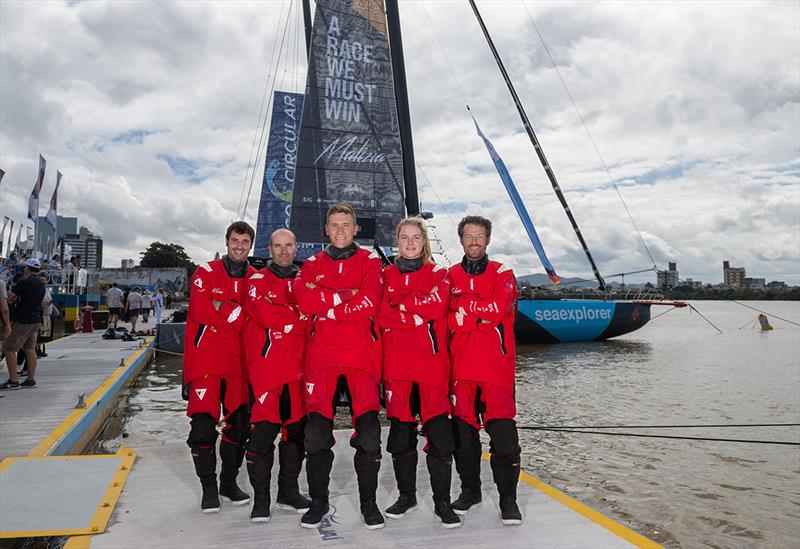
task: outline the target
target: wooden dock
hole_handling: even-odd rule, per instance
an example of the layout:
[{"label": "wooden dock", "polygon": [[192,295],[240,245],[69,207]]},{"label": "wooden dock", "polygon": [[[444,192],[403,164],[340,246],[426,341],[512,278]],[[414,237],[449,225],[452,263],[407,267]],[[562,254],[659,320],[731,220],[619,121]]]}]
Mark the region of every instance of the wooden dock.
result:
[{"label": "wooden dock", "polygon": [[[152,339],[127,342],[119,340],[103,340],[101,330],[86,334],[78,333],[47,344],[48,357],[39,359],[36,375],[36,388],[3,391],[0,400],[0,459],[11,456],[79,454],[94,438],[110,412],[114,409],[119,392],[133,379],[152,356]],[[76,409],[82,394],[85,407]],[[5,380],[8,371],[0,374]]]},{"label": "wooden dock", "polygon": [[[520,483],[518,501],[525,520],[521,526],[503,526],[500,521],[497,492],[492,481],[488,462],[484,462],[482,473],[484,501],[464,517],[462,528],[444,529],[434,514],[424,457],[420,461],[417,478],[419,507],[400,520],[386,519],[386,528],[379,530],[368,530],[361,524],[356,481],[352,463],[353,449],[347,444],[351,431],[336,431],[335,458],[330,487],[334,515],[315,530],[299,527],[300,514],[275,508],[277,462],[272,475],[272,517],[269,523],[253,523],[249,521],[250,505],[236,506],[224,503],[219,514],[202,514],[199,507],[201,490],[193,469],[188,447],[182,443],[161,443],[151,441],[133,446],[138,457],[105,533],[91,538],[91,549],[126,549],[131,547],[168,548],[178,547],[215,548],[231,545],[240,548],[280,547],[285,549],[322,547],[343,548],[438,547],[570,548],[603,549],[633,547],[654,547],[658,545],[523,472]],[[395,500],[396,490],[390,454],[384,453],[377,494],[379,506],[383,510]],[[239,476],[240,486],[251,492],[244,467]],[[301,491],[305,485],[305,472],[301,476]],[[457,495],[457,482],[454,477],[453,493]],[[384,446],[389,430],[383,429]],[[66,547],[87,547],[77,543]]]}]

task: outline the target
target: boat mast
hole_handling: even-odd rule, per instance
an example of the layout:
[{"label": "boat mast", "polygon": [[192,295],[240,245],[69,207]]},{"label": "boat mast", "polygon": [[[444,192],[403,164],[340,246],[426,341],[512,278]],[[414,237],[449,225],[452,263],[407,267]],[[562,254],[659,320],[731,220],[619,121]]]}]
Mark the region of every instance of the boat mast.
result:
[{"label": "boat mast", "polygon": [[419,202],[413,150],[413,145],[403,51],[397,0],[386,0],[386,10],[391,62],[396,102],[398,113],[398,121],[402,152],[406,210],[408,215],[419,215]]},{"label": "boat mast", "polygon": [[527,133],[542,164],[558,199],[562,205],[589,262],[602,292],[607,291],[607,286],[596,265],[581,232],[564,196],[553,171],[535,134],[525,111],[495,46],[490,36],[474,0],[468,0],[471,6],[510,92]]},{"label": "boat mast", "polygon": [[312,23],[310,5],[310,0],[302,0],[303,14],[304,21],[305,35],[307,58],[311,57],[310,56],[311,41],[312,31]]}]

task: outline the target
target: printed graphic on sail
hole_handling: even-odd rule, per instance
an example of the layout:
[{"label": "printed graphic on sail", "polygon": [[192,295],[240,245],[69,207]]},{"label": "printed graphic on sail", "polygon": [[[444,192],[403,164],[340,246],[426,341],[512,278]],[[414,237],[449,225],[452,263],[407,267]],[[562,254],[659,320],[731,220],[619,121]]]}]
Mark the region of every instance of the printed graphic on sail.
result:
[{"label": "printed graphic on sail", "polygon": [[275,91],[273,98],[273,104],[260,201],[257,222],[254,255],[258,257],[266,257],[270,255],[268,249],[270,235],[276,229],[289,227],[289,220],[295,176],[295,168],[299,139],[298,139],[303,100],[303,94]]},{"label": "printed graphic on sail", "polygon": [[328,207],[335,202],[346,202],[355,208],[361,228],[359,239],[385,245],[393,244],[394,226],[405,213],[403,183],[402,155],[383,2],[379,0],[319,0],[316,8],[297,163],[290,224],[300,242],[324,242],[324,217]]}]

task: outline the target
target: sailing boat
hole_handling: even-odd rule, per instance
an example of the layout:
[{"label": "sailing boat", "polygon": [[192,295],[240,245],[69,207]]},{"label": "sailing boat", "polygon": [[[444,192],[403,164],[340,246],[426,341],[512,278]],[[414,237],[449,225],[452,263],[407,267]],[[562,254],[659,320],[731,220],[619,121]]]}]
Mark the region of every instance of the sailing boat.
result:
[{"label": "sailing boat", "polygon": [[[397,0],[364,0],[317,0],[313,24],[309,30],[309,0],[304,0],[309,65],[304,95],[291,100],[276,92],[273,108],[292,103],[292,124],[281,124],[274,114],[269,143],[282,141],[272,135],[291,126],[292,154],[282,156],[287,162],[281,167],[268,148],[256,241],[256,253],[275,227],[262,222],[264,209],[285,211],[280,223],[293,229],[302,247],[298,257],[308,257],[324,240],[325,213],[331,203],[346,202],[355,208],[361,230],[357,238],[361,244],[387,250],[394,244],[394,228],[402,217],[419,213],[413,150]],[[573,300],[519,300],[515,332],[520,343],[547,343],[602,340],[634,331],[649,322],[651,301]],[[574,228],[603,292],[607,287],[596,266],[525,115],[522,121]],[[523,110],[474,2],[470,1],[521,114]],[[298,132],[294,124],[299,104],[303,104]],[[524,223],[527,215],[521,202],[514,201]],[[281,183],[275,179],[282,169],[287,175]]]}]

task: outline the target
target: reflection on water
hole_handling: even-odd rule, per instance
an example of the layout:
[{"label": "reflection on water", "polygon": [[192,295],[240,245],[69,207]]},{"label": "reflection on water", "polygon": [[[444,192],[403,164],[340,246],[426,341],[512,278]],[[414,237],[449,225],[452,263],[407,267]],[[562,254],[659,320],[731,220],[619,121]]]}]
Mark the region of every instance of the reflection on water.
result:
[{"label": "reflection on water", "polygon": [[[605,425],[759,423],[800,423],[800,329],[773,319],[772,333],[740,328],[756,313],[730,302],[699,302],[694,304],[725,333],[720,336],[696,315],[684,310],[675,311],[620,339],[605,342],[518,347],[517,393],[519,425]],[[533,474],[626,525],[669,547],[798,547],[800,538],[800,448],[715,442],[625,438],[520,429],[524,467]],[[180,399],[181,358],[159,356],[156,364],[137,380],[98,446],[112,452],[122,441],[131,446],[167,440],[185,440],[188,428],[184,401]],[[800,441],[800,428],[763,428],[639,431],[657,434]],[[766,302],[752,305],[800,322],[800,303]],[[349,415],[337,414],[337,427],[350,427]]]}]

